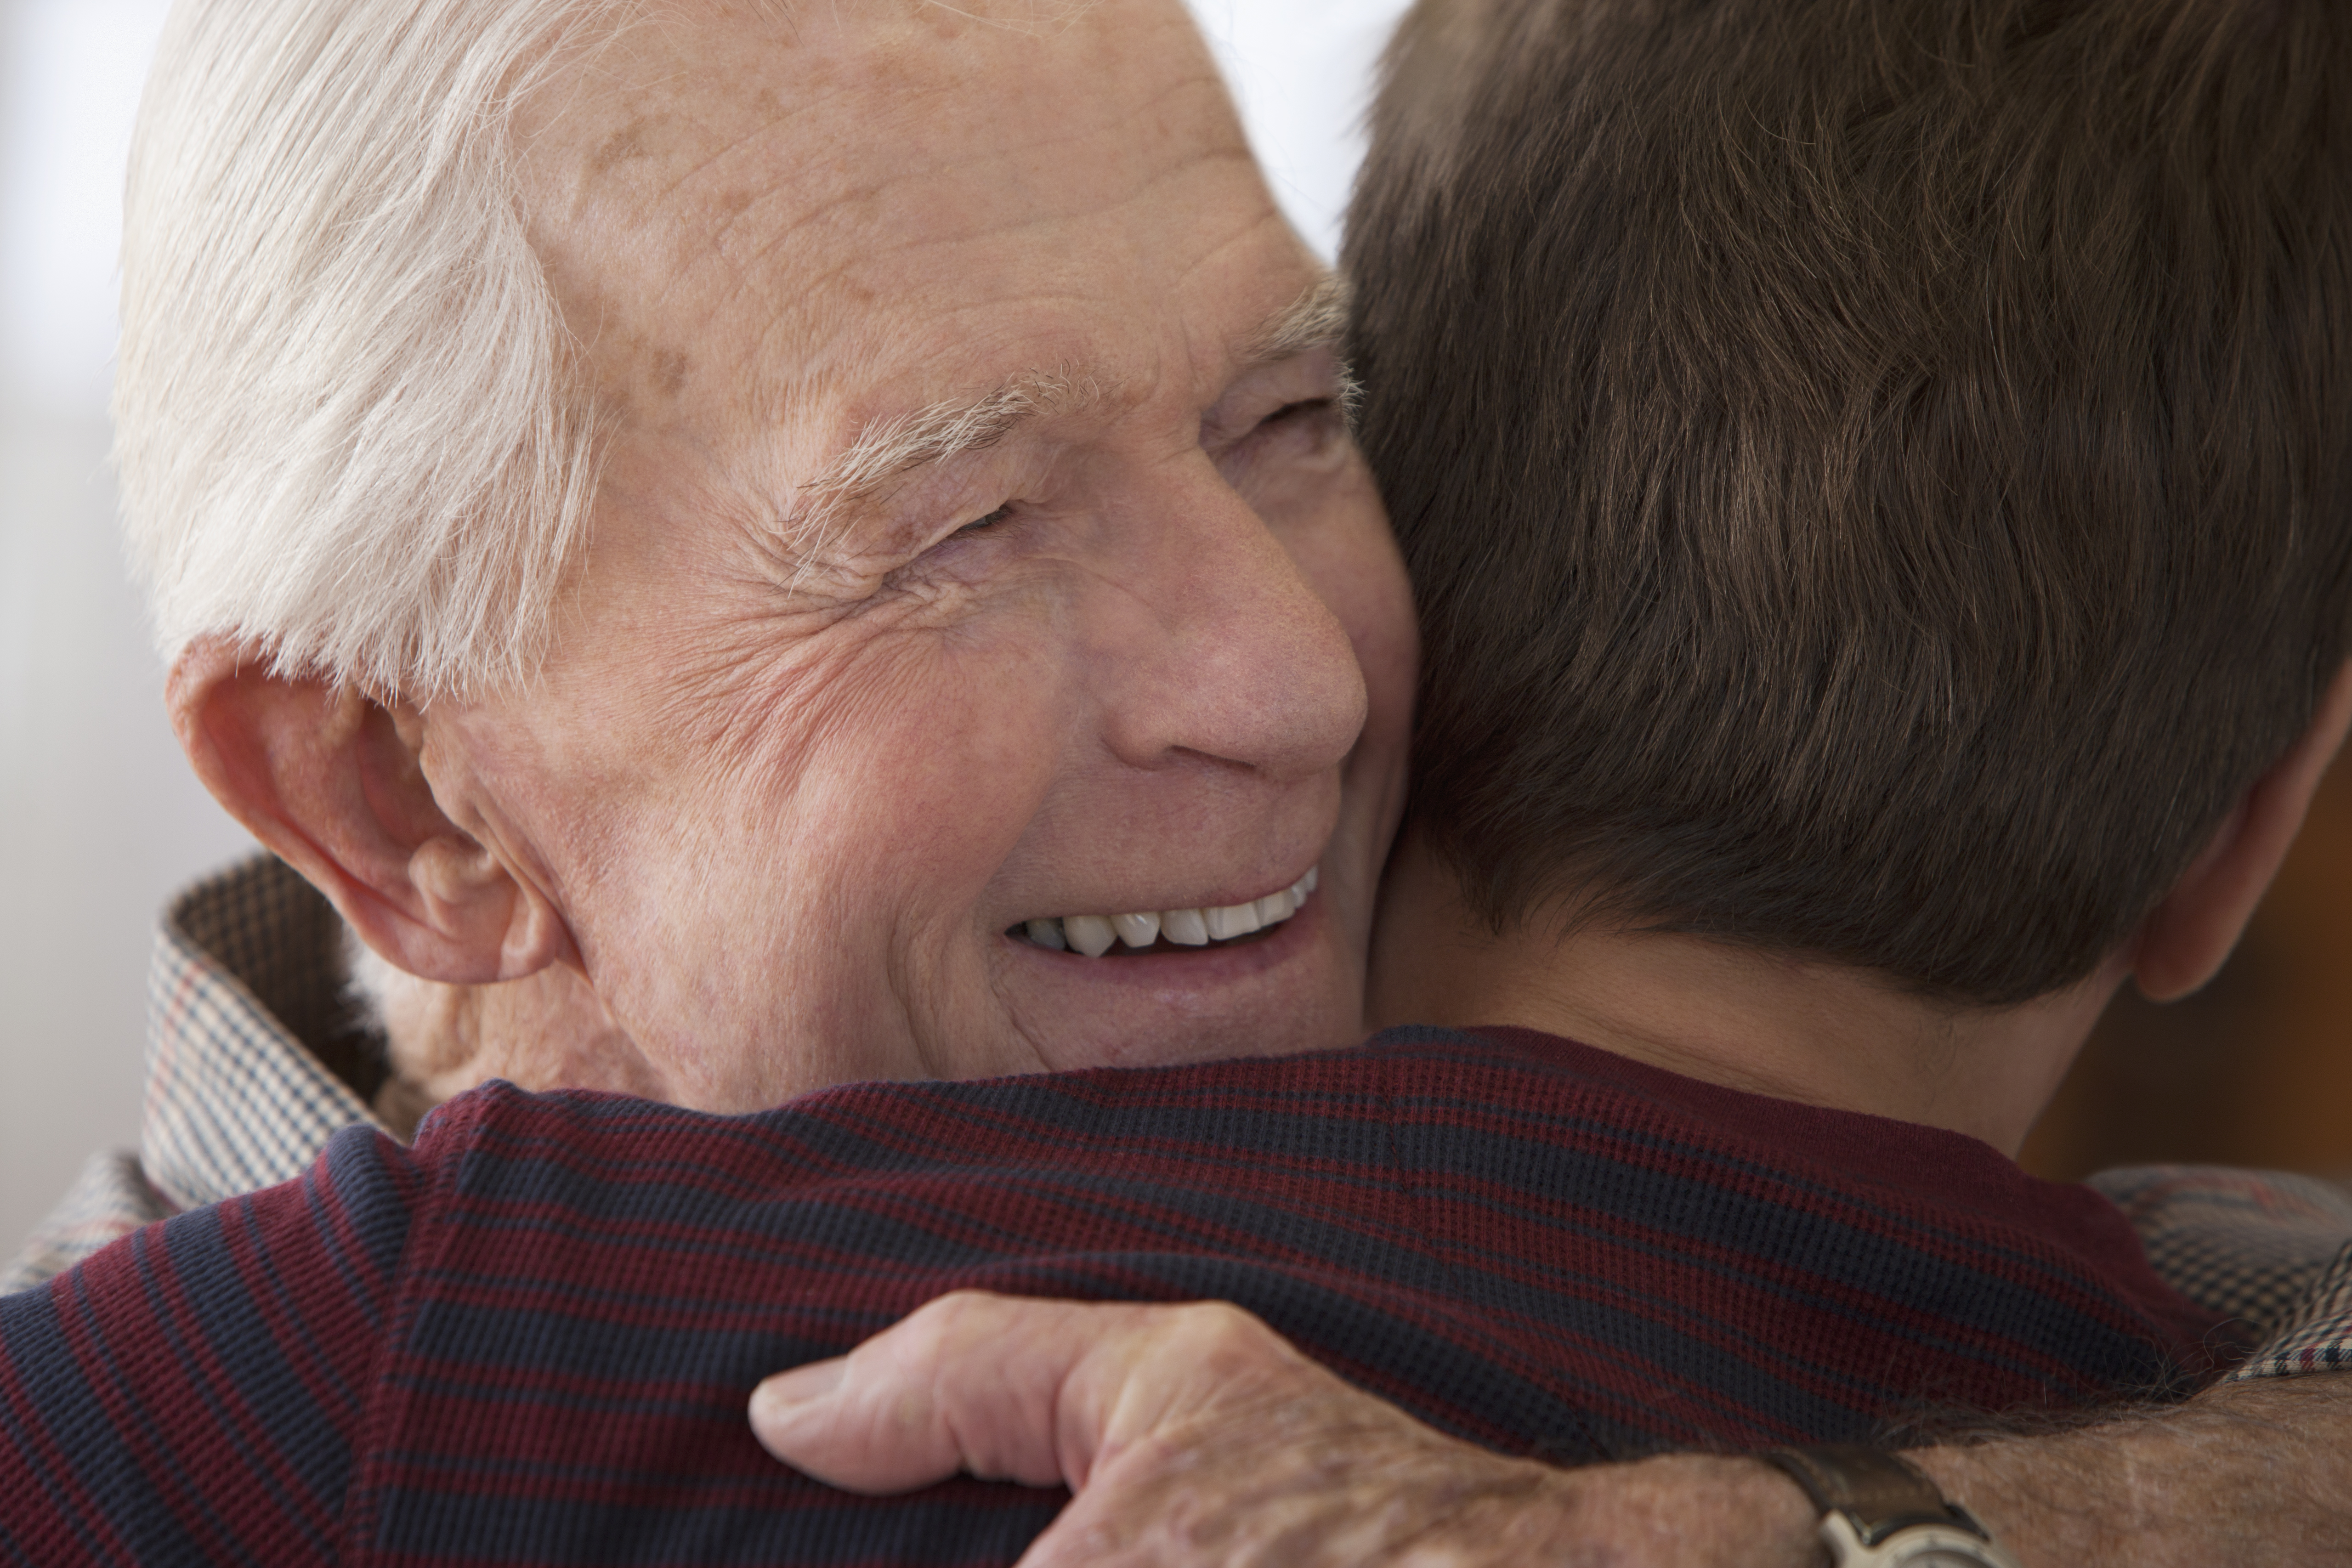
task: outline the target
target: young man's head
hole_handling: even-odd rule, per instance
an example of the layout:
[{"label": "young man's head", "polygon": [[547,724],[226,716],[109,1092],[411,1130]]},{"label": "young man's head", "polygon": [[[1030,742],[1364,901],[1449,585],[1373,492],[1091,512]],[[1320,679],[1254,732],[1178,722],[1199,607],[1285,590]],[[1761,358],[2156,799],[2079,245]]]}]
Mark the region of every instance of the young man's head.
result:
[{"label": "young man's head", "polygon": [[1400,37],[1351,228],[1367,436],[1421,591],[1429,644],[1415,808],[1489,915],[1507,921],[1590,890],[1643,923],[1835,957],[1962,1000],[2015,1003],[2087,976],[2175,882],[2250,786],[2304,731],[2346,654],[2352,517],[2352,11],[2332,0],[1429,0]]},{"label": "young man's head", "polygon": [[1939,1002],[2005,1007],[2066,988],[2109,967],[2313,722],[2346,659],[2352,580],[2352,6],[2307,0],[1423,0],[1396,41],[1350,225],[1365,438],[1420,591],[1427,653],[1412,808],[1418,829],[1495,929],[1593,919],[1869,969]]}]

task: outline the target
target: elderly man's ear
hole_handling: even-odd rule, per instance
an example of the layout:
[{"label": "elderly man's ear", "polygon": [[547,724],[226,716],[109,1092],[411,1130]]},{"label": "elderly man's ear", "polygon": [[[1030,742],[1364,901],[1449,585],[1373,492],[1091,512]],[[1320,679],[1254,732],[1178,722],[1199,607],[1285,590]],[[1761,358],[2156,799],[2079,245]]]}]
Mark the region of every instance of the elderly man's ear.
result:
[{"label": "elderly man's ear", "polygon": [[556,908],[491,843],[463,830],[444,812],[423,763],[423,719],[413,710],[387,708],[348,686],[273,674],[250,649],[207,638],[191,645],[173,664],[165,693],[173,727],[195,770],[215,798],[254,835],[323,892],[370,947],[403,970],[426,979],[467,986],[520,978],[557,962],[578,962],[570,933]]},{"label": "elderly man's ear", "polygon": [[2256,781],[2236,810],[2161,904],[2144,920],[2134,939],[2131,968],[2140,990],[2155,1001],[2171,1001],[2189,994],[2210,981],[2230,955],[2293,844],[2319,784],[2352,727],[2352,664],[2346,664],[2324,695],[2309,728],[2294,747]]}]

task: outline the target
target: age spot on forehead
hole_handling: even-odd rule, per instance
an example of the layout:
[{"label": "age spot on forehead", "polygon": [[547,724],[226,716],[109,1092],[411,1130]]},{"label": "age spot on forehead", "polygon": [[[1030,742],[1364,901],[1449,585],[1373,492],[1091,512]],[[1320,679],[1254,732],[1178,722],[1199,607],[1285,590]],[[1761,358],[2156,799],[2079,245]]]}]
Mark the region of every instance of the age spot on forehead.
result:
[{"label": "age spot on forehead", "polygon": [[782,29],[737,5],[645,26],[536,93],[519,124],[530,235],[608,418],[707,453],[750,453],[758,466],[821,462],[817,427],[889,385],[872,416],[887,417],[1041,368],[1113,360],[1123,376],[1174,341],[1186,311],[1226,308],[1202,266],[1253,288],[1260,277],[1222,236],[1258,233],[1273,218],[1209,59],[1173,0],[1117,0],[1061,7],[1049,26],[997,25],[1054,6],[986,0],[948,10],[922,0],[842,0]]},{"label": "age spot on forehead", "polygon": [[602,175],[622,162],[644,158],[650,155],[646,139],[647,121],[640,116],[605,139],[595,150],[589,160],[592,172]]}]

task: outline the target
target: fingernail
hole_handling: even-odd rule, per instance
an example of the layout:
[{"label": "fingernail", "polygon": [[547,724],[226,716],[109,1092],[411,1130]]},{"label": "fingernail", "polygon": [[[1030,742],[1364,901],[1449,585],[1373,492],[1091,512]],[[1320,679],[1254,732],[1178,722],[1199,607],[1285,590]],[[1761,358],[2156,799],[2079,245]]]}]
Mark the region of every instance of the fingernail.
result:
[{"label": "fingernail", "polygon": [[752,1398],[753,1416],[780,1416],[797,1406],[834,1392],[841,1384],[845,1374],[846,1357],[838,1357],[811,1363],[765,1380],[755,1389]]}]

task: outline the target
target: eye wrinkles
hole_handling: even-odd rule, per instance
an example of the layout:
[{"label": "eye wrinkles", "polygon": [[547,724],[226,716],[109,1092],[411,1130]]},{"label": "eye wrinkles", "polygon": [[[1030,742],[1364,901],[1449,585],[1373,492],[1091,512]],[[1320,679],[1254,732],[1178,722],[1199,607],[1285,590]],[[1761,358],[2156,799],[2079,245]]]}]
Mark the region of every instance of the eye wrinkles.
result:
[{"label": "eye wrinkles", "polygon": [[[1091,413],[1111,400],[1111,391],[1093,376],[1068,371],[1028,371],[975,397],[948,400],[871,424],[803,487],[807,501],[794,532],[812,544],[830,532],[845,511],[877,497],[911,473],[967,454],[991,449],[1038,418]],[[1349,306],[1349,287],[1340,277],[1327,273],[1244,341],[1238,373],[1337,345],[1344,333]],[[1349,407],[1351,385],[1343,367],[1339,373],[1339,406]]]},{"label": "eye wrinkles", "polygon": [[[885,604],[918,603],[935,613],[989,591],[983,585],[1011,586],[1017,579],[1002,576],[1005,569],[1044,549],[1043,559],[1066,558],[1066,525],[1093,515],[1090,504],[1042,497],[1008,500],[983,512],[973,507],[932,519],[919,546],[911,542],[879,553],[884,565],[840,601],[845,610],[858,616]],[[1202,444],[1224,484],[1274,528],[1294,513],[1303,496],[1297,485],[1317,483],[1336,472],[1335,458],[1351,449],[1336,391],[1279,403],[1253,417],[1249,428],[1233,437]],[[1008,487],[1002,475],[983,487],[1001,495]],[[1028,488],[1014,478],[1008,486],[1017,495]],[[1318,379],[1328,385],[1328,365]]]}]

